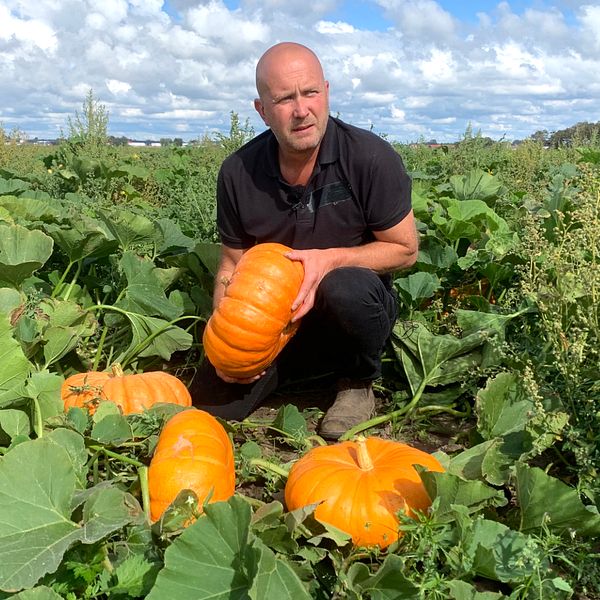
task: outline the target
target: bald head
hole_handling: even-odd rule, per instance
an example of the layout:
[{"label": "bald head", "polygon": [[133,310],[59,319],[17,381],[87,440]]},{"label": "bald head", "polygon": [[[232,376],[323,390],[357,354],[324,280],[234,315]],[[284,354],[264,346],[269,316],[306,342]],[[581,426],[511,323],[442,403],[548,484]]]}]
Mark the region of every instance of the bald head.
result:
[{"label": "bald head", "polygon": [[255,99],[254,106],[266,125],[270,127],[278,142],[280,159],[301,158],[310,169],[309,159],[313,162],[327,127],[329,112],[328,102],[329,96],[329,87],[324,78],[322,67],[318,58],[309,48],[297,43],[285,42],[276,45],[267,50],[259,60],[256,70],[256,84],[259,97]]},{"label": "bald head", "polygon": [[317,71],[320,75],[321,80],[324,80],[323,70],[320,61],[314,52],[304,45],[292,42],[283,42],[273,46],[266,51],[258,61],[256,69],[256,86],[259,97],[263,97],[269,86],[274,73],[281,71],[283,67],[291,70],[308,67]]}]

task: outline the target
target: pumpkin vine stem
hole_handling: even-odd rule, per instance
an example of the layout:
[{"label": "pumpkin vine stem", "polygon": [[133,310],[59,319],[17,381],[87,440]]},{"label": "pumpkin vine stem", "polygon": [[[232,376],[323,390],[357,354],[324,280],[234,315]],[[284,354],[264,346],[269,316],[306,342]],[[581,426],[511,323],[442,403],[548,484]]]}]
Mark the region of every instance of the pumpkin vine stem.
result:
[{"label": "pumpkin vine stem", "polygon": [[36,433],[39,438],[43,437],[43,422],[41,409],[38,398],[36,396],[33,400],[33,406],[35,427]]},{"label": "pumpkin vine stem", "polygon": [[278,475],[283,478],[287,479],[289,471],[283,467],[266,460],[258,458],[253,458],[248,461],[249,464],[271,472]]},{"label": "pumpkin vine stem", "polygon": [[[277,433],[284,437],[284,438],[293,442],[298,442],[298,439],[293,437],[290,433],[271,425],[267,422],[258,422],[245,419],[239,423],[239,426],[251,428],[264,428]],[[301,442],[305,449],[310,450],[313,446],[312,441],[321,446],[327,445],[327,442],[320,436],[316,434],[302,438]]]},{"label": "pumpkin vine stem", "polygon": [[[124,367],[128,366],[140,353],[150,345],[154,339],[162,334],[176,324],[182,321],[198,321],[205,322],[206,318],[190,315],[184,315],[168,322],[163,326],[151,333],[138,344],[123,355],[118,362]],[[87,308],[87,310],[101,310],[114,311],[129,319],[129,312],[116,306],[103,304],[96,304]]]},{"label": "pumpkin vine stem", "polygon": [[419,401],[427,384],[427,378],[424,378],[411,401],[399,409],[383,415],[378,416],[358,424],[347,431],[339,438],[339,441],[347,441],[351,439],[357,434],[371,428],[382,424],[404,415],[408,415],[412,413]]},{"label": "pumpkin vine stem", "polygon": [[97,452],[102,453],[106,456],[120,461],[134,466],[138,468],[145,467],[145,464],[137,460],[130,457],[124,456],[116,452],[110,450],[104,447],[96,445],[92,445],[88,448]]},{"label": "pumpkin vine stem", "polygon": [[140,483],[142,502],[143,511],[147,521],[147,523],[151,523],[150,508],[149,482],[148,479],[148,468],[146,465],[138,467],[138,475]]},{"label": "pumpkin vine stem", "polygon": [[50,297],[55,298],[62,291],[63,285],[69,272],[74,265],[76,261],[69,261],[69,262],[66,268],[63,272],[59,280],[52,291]]}]

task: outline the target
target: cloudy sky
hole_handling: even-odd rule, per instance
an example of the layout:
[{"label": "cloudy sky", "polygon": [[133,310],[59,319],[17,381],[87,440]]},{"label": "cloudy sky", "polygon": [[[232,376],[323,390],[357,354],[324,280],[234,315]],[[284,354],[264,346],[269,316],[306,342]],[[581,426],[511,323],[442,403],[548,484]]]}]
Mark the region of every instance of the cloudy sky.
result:
[{"label": "cloudy sky", "polygon": [[280,40],[306,43],[320,56],[331,88],[331,113],[353,124],[373,130],[401,142],[435,139],[450,142],[460,139],[468,126],[494,139],[522,139],[541,129],[555,131],[582,121],[600,121],[600,2],[596,0],[513,0],[509,1],[431,0],[261,0],[0,0],[0,122],[6,131],[18,128],[30,137],[54,137],[67,130],[67,119],[75,115],[90,88],[109,113],[109,133],[140,139],[178,137],[188,140],[228,129],[232,110],[259,132],[265,128],[253,108],[255,63],[264,50]]}]

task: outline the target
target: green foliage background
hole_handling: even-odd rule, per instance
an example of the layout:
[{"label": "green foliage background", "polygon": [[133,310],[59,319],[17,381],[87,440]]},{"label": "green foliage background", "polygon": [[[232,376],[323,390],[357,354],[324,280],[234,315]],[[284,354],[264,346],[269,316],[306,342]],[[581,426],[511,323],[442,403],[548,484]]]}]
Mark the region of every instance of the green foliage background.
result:
[{"label": "green foliage background", "polygon": [[[183,147],[141,148],[115,147],[86,138],[86,126],[54,148],[22,146],[4,133],[0,145],[0,330],[2,357],[0,382],[0,598],[232,597],[249,598],[444,598],[485,600],[495,598],[600,598],[599,546],[600,382],[600,150],[594,143],[549,149],[534,140],[515,146],[466,133],[460,143],[432,148],[422,144],[396,146],[413,178],[413,204],[422,240],[416,267],[394,276],[402,311],[386,354],[386,372],[376,388],[383,408],[377,418],[348,433],[368,432],[431,446],[437,428],[445,429],[446,445],[437,451],[448,472],[421,475],[434,502],[432,512],[415,520],[401,517],[404,537],[387,553],[349,547],[345,536],[314,521],[309,510],[289,516],[279,500],[289,462],[320,441],[310,432],[319,411],[283,406],[273,421],[227,424],[236,448],[239,494],[229,502],[207,507],[207,517],[182,531],[191,506],[182,496],[162,523],[151,527],[145,515],[144,476],[159,430],[172,409],[164,407],[126,418],[107,402],[91,417],[79,408],[64,415],[58,393],[63,379],[73,372],[106,368],[117,360],[130,370],[167,369],[189,382],[202,355],[201,328],[208,315],[216,256],[215,185],[220,162],[255,133],[233,115],[229,134]],[[216,574],[209,561],[226,545],[228,570]],[[199,581],[187,579],[189,564]]]}]

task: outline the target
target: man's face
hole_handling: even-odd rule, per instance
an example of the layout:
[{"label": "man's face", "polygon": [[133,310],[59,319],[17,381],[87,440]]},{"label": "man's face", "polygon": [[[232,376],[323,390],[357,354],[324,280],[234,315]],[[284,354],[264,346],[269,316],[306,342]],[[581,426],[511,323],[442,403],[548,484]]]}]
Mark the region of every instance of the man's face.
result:
[{"label": "man's face", "polygon": [[255,107],[263,119],[266,125],[270,127],[277,139],[282,153],[303,154],[311,152],[318,147],[324,135],[329,113],[328,90],[328,82],[324,80],[322,70],[318,62],[309,55],[300,54],[289,60],[273,61],[265,71],[260,92],[260,99],[255,100]]}]

